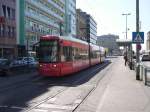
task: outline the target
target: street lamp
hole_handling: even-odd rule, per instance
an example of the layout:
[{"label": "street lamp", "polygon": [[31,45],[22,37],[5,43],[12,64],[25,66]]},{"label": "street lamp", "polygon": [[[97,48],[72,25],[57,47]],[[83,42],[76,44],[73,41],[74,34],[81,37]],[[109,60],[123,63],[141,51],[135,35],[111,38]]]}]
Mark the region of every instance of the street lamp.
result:
[{"label": "street lamp", "polygon": [[124,13],[121,15],[126,16],[126,40],[127,38],[127,30],[128,32],[127,23],[127,16],[132,14],[130,13]]},{"label": "street lamp", "polygon": [[[127,19],[128,15],[131,15],[131,13],[124,13],[121,15],[126,16],[126,33],[125,31],[126,35],[126,41],[127,39],[127,33],[128,29],[127,24]],[[127,45],[126,47],[125,50],[126,48],[126,53],[125,54],[127,58]]]}]

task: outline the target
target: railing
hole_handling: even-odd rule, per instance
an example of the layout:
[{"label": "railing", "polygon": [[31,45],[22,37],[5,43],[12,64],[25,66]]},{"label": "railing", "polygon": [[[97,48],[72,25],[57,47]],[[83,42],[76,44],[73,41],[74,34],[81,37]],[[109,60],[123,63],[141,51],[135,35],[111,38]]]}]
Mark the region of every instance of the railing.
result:
[{"label": "railing", "polygon": [[[142,80],[143,81],[145,85],[149,85],[147,84],[150,83],[150,67],[146,66],[141,64],[140,67],[140,80]],[[148,81],[148,79],[149,79],[149,80]]]}]

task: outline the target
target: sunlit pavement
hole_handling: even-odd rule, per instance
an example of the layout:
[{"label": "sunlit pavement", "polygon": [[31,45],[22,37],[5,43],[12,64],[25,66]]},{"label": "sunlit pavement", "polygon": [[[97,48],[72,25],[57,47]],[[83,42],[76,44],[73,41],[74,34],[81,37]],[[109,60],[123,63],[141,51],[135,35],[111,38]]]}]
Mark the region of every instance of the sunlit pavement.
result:
[{"label": "sunlit pavement", "polygon": [[101,81],[96,89],[91,95],[77,110],[77,112],[150,112],[150,87],[144,85],[142,81],[137,81],[135,71],[130,70],[127,66],[124,66],[124,62],[123,57],[120,57],[115,60],[117,61],[113,63],[110,68],[105,71],[107,71],[105,75],[106,75]]}]

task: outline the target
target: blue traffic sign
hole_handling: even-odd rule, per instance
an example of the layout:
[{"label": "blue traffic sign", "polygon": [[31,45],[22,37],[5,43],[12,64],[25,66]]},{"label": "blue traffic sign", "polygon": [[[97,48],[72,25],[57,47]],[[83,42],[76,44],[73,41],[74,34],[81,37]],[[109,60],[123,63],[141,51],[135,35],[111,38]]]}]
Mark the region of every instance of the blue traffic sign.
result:
[{"label": "blue traffic sign", "polygon": [[139,43],[144,43],[144,32],[132,32],[132,43],[136,43],[134,44]]}]

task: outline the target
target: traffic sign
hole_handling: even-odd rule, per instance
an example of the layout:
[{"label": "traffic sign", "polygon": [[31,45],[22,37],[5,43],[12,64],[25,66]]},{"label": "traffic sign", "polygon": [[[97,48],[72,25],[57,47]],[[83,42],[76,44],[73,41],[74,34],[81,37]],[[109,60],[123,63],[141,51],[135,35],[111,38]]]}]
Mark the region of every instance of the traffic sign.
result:
[{"label": "traffic sign", "polygon": [[139,43],[137,46],[138,51],[139,50],[141,50],[141,45]]},{"label": "traffic sign", "polygon": [[132,32],[132,43],[136,43],[134,44],[139,43],[144,43],[144,32]]}]

